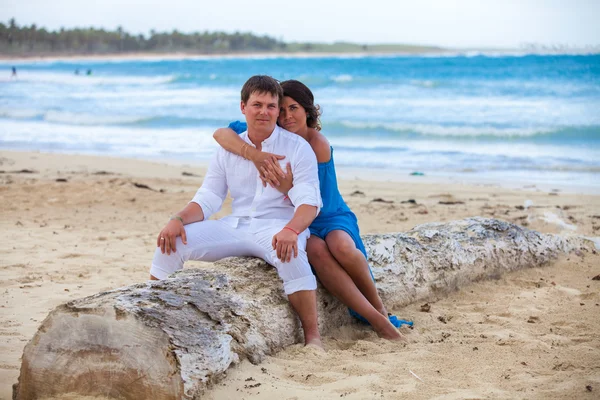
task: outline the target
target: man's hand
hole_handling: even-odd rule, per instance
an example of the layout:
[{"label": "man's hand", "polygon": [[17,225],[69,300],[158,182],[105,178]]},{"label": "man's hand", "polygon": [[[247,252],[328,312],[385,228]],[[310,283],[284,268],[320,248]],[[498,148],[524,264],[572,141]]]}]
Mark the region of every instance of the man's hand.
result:
[{"label": "man's hand", "polygon": [[176,250],[176,237],[181,236],[183,244],[187,245],[187,241],[186,234],[183,223],[179,219],[174,219],[169,221],[161,231],[158,236],[157,241],[157,247],[160,247],[163,254],[166,252],[169,255]]},{"label": "man's hand", "polygon": [[290,229],[284,228],[280,232],[273,236],[272,243],[272,248],[276,250],[277,256],[282,262],[290,262],[292,257],[296,258],[298,254],[298,243],[297,245],[298,236],[295,232]]}]

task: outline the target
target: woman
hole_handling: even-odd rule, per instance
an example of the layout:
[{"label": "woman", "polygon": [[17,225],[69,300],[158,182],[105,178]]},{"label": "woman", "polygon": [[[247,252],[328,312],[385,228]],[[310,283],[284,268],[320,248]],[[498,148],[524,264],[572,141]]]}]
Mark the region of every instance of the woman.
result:
[{"label": "woman", "polygon": [[[380,336],[389,339],[401,339],[402,337],[395,328],[406,322],[389,315],[378,294],[367,260],[367,254],[361,239],[356,217],[344,201],[338,189],[333,157],[333,149],[324,135],[320,132],[319,109],[314,103],[314,96],[308,87],[296,80],[289,80],[281,83],[284,93],[278,123],[283,128],[301,136],[310,144],[317,157],[321,193],[323,204],[321,211],[310,226],[311,235],[306,247],[309,260],[322,284],[335,296],[348,306],[352,315],[371,324]],[[215,140],[224,148],[253,162],[259,171],[264,184],[269,183],[285,194],[291,189],[293,178],[291,168],[288,162],[285,174],[279,166],[278,160],[284,159],[284,156],[262,152],[244,142],[236,135],[246,130],[245,124],[236,121],[227,128],[218,129],[214,135]]]}]

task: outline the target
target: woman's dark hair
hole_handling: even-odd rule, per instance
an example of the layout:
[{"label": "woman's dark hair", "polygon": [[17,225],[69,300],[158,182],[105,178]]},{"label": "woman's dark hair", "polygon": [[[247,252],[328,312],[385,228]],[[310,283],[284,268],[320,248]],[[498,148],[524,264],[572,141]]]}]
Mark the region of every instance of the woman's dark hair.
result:
[{"label": "woman's dark hair", "polygon": [[319,118],[321,114],[319,106],[314,104],[314,95],[308,87],[302,83],[296,80],[288,80],[280,83],[283,90],[283,96],[287,96],[293,99],[304,108],[307,113],[307,126],[320,131],[321,127],[320,119]]}]

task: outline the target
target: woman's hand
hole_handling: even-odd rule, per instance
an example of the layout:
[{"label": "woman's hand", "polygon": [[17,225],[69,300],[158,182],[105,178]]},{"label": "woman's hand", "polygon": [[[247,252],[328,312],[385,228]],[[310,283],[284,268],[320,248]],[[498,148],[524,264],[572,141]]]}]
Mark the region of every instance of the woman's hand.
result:
[{"label": "woman's hand", "polygon": [[293,186],[293,175],[290,162],[286,163],[286,172],[285,174],[278,163],[274,163],[270,162],[265,166],[261,167],[259,170],[261,177],[264,182],[268,183],[286,196]]},{"label": "woman's hand", "polygon": [[[251,160],[259,172],[264,187],[267,183],[274,187],[279,186],[278,176],[281,178],[285,177],[285,175],[279,166],[278,160],[281,160],[285,158],[285,156],[261,151],[258,151],[254,154],[252,154]],[[268,170],[275,170],[274,179],[268,179],[264,176],[262,171],[262,167],[267,167]]]},{"label": "woman's hand", "polygon": [[183,244],[186,245],[187,241],[185,229],[183,223],[178,219],[171,219],[165,226],[158,235],[157,240],[157,247],[161,247],[161,253],[165,254],[165,252],[169,255],[176,250],[176,237],[181,236]]}]

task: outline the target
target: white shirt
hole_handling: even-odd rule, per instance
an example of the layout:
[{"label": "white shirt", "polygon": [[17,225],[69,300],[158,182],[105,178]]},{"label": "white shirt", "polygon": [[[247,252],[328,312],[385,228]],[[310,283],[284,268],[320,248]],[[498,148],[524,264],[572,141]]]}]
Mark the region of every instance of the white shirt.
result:
[{"label": "white shirt", "polygon": [[[211,162],[202,185],[192,200],[202,208],[205,220],[220,210],[229,188],[232,199],[232,215],[226,219],[236,228],[240,218],[291,220],[297,207],[304,204],[317,207],[316,214],[319,213],[322,203],[319,187],[318,168],[316,157],[310,145],[300,136],[276,126],[272,134],[262,142],[262,151],[283,155],[285,159],[279,161],[283,172],[287,163],[290,162],[293,174],[293,187],[288,193],[288,199],[276,189],[269,186],[264,187],[254,164],[240,156],[219,148]],[[253,147],[246,131],[239,136]]]}]

